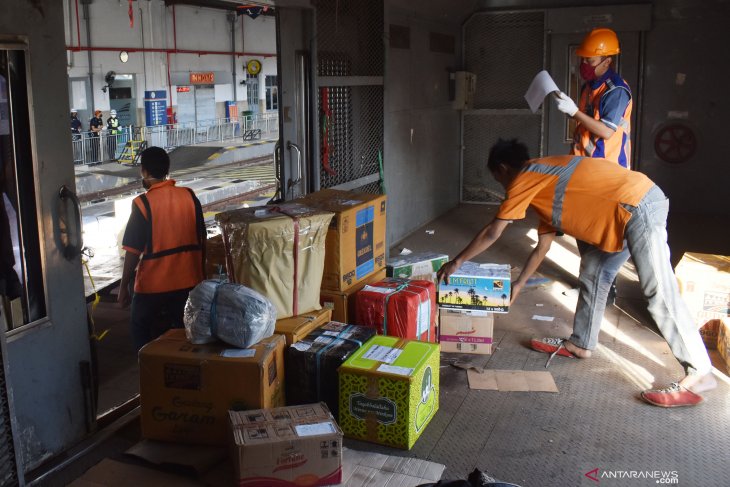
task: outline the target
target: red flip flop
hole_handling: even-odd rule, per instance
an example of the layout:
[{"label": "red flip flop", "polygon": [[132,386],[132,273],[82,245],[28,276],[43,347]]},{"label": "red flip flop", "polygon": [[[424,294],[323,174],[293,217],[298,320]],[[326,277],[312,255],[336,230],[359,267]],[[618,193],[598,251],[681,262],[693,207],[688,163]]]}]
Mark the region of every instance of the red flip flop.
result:
[{"label": "red flip flop", "polygon": [[545,366],[546,369],[555,355],[559,355],[570,358],[576,358],[576,356],[565,348],[564,342],[567,340],[559,338],[548,337],[540,339],[532,339],[530,344],[532,349],[539,352],[550,354],[550,356]]}]

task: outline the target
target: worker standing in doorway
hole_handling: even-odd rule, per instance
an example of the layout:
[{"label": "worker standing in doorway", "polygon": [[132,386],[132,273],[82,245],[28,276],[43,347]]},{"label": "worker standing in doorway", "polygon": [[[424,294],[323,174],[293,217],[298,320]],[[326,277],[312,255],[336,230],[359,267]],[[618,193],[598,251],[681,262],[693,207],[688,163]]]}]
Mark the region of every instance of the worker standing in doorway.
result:
[{"label": "worker standing in doorway", "polygon": [[[165,150],[159,147],[150,147],[141,153],[141,170],[143,185],[148,192],[133,199],[132,210],[124,235],[122,245],[126,252],[118,299],[121,306],[126,308],[131,302],[131,326],[134,343],[136,350],[171,328],[182,328],[184,307],[190,290],[204,279],[204,255],[206,236],[201,205],[191,188],[175,187],[175,181],[167,178],[171,161]],[[128,288],[133,283],[133,294]]]},{"label": "worker standing in doorway", "polygon": [[116,153],[118,135],[121,134],[121,128],[119,118],[118,120],[116,110],[112,109],[110,112],[110,117],[106,120],[107,132],[107,146],[110,160],[115,161],[117,160]]},{"label": "worker standing in doorway", "polygon": [[[611,68],[615,64],[615,56],[621,52],[616,32],[606,28],[596,28],[586,35],[576,52],[580,59],[579,72],[584,81],[577,106],[566,94],[561,92],[556,100],[557,108],[577,122],[573,138],[572,155],[601,158],[613,161],[625,168],[630,169],[631,156],[630,123],[632,108],[632,95],[628,84]],[[615,279],[611,284],[607,299],[610,304],[614,303],[617,294]],[[586,247],[585,243],[579,241],[578,246],[581,253]],[[628,260],[628,250],[622,253],[624,260]]]},{"label": "worker standing in doorway", "polygon": [[620,52],[618,38],[612,30],[604,28],[598,28],[591,31],[583,40],[576,53],[580,58],[580,74],[584,81],[577,106],[566,94],[561,92],[556,101],[558,110],[575,119],[577,123],[573,138],[572,153],[579,156],[604,158],[616,162],[624,168],[630,169],[631,152],[630,129],[630,120],[632,108],[632,94],[627,82],[612,69],[616,57]]},{"label": "worker standing in doorway", "polygon": [[548,252],[556,232],[562,231],[584,242],[587,247],[582,251],[579,275],[580,291],[574,318],[572,335],[568,339],[554,338],[532,339],[531,346],[534,350],[567,357],[589,358],[596,347],[606,303],[607,287],[624,261],[615,257],[627,247],[633,259],[649,312],[686,373],[684,378],[666,388],[645,390],[641,396],[649,403],[663,407],[693,406],[703,401],[701,392],[717,387],[710,360],[690,311],[682,300],[670,262],[666,226],[669,203],[660,188],[642,173],[624,170],[611,161],[570,155],[529,160],[527,147],[515,140],[500,141],[491,149],[487,165],[494,178],[505,188],[507,197],[501,205],[494,220],[482,229],[465,249],[438,271],[438,281],[447,280],[464,262],[491,248],[511,221],[525,218],[528,206],[533,208],[540,219],[538,244],[528,258],[521,273],[513,283],[511,301],[515,299]]}]

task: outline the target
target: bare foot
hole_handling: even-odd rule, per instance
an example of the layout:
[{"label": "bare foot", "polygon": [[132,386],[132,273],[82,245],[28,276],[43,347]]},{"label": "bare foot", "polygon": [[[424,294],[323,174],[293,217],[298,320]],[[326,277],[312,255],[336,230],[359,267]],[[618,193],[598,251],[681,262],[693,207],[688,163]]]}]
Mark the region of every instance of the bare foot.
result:
[{"label": "bare foot", "polygon": [[579,358],[589,358],[592,354],[591,350],[585,349],[577,346],[568,340],[564,340],[564,348],[566,349],[574,355]]},{"label": "bare foot", "polygon": [[688,375],[678,383],[679,384],[697,394],[717,388],[717,382],[712,373],[711,372],[702,376],[696,375]]}]

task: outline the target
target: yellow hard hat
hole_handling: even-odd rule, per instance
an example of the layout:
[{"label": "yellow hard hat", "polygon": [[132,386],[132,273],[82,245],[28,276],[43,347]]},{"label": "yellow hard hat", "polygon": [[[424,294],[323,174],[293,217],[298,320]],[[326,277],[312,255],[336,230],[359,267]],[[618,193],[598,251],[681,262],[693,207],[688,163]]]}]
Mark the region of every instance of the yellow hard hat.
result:
[{"label": "yellow hard hat", "polygon": [[599,56],[608,56],[620,53],[618,38],[613,30],[606,28],[596,28],[586,35],[581,44],[576,51],[577,55],[584,58]]}]

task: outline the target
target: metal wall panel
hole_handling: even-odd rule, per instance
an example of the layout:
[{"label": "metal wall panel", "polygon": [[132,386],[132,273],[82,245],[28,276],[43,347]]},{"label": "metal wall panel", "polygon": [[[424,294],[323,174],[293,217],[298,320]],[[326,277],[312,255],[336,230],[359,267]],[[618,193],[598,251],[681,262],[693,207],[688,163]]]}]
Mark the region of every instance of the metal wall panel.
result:
[{"label": "metal wall panel", "polygon": [[504,190],[490,175],[486,165],[489,150],[498,138],[517,138],[528,146],[532,156],[542,156],[542,113],[533,114],[527,109],[524,94],[533,77],[544,68],[545,50],[544,11],[527,11],[523,12],[482,12],[474,14],[464,25],[464,53],[465,69],[477,75],[477,86],[474,102],[474,110],[463,112],[462,121],[463,138],[461,200],[467,202],[499,203]]},{"label": "metal wall panel", "polygon": [[[321,188],[327,188],[337,186],[378,172],[378,153],[383,151],[383,86],[353,86],[351,87],[329,87],[320,89],[319,98],[319,109],[321,114],[323,97],[328,97],[330,115],[320,120],[320,127],[326,123],[326,130],[320,132],[320,160],[325,162],[324,147],[328,150],[327,162],[332,174],[325,169],[321,173]],[[326,145],[324,136],[326,133]]]},{"label": "metal wall panel", "polygon": [[487,168],[487,160],[490,148],[499,138],[516,137],[528,146],[531,158],[537,156],[539,152],[542,117],[538,115],[482,114],[477,111],[465,114],[463,118],[464,123],[463,128],[465,141],[469,141],[465,146],[463,156],[462,191],[462,200],[470,202],[499,203],[504,196],[504,191],[501,185],[496,182]]},{"label": "metal wall panel", "polygon": [[[4,357],[5,352],[4,345],[0,351],[0,388],[0,486],[12,486],[19,485],[19,481],[15,448],[12,428],[10,406],[8,402],[7,384],[5,376]],[[0,322],[5,319],[5,315],[0,312]],[[4,332],[4,322],[3,324],[3,334]]]},{"label": "metal wall panel", "polygon": [[316,4],[317,26],[317,74],[320,78],[317,95],[318,119],[319,161],[321,165],[319,187],[326,188],[341,186],[378,173],[379,169],[378,158],[383,149],[383,92],[382,79],[376,82],[371,81],[382,76],[384,71],[383,14],[383,2],[374,2],[367,0],[318,0]]}]

